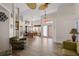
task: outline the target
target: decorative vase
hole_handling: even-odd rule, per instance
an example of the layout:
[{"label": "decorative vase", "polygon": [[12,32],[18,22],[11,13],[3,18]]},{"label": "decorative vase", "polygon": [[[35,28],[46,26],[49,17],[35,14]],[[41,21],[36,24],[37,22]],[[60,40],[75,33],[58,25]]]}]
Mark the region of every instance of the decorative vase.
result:
[{"label": "decorative vase", "polygon": [[74,35],[72,35],[72,41],[75,42],[76,40],[76,36]]}]

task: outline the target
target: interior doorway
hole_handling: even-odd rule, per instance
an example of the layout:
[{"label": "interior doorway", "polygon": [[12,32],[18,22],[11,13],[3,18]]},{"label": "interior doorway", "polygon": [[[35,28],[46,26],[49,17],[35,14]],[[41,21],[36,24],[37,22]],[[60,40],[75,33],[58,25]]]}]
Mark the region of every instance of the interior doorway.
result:
[{"label": "interior doorway", "polygon": [[49,25],[43,25],[42,28],[42,36],[48,38],[52,38],[53,36],[53,25],[51,24]]},{"label": "interior doorway", "polygon": [[45,25],[43,27],[43,36],[46,37],[48,36],[48,27],[49,26]]}]

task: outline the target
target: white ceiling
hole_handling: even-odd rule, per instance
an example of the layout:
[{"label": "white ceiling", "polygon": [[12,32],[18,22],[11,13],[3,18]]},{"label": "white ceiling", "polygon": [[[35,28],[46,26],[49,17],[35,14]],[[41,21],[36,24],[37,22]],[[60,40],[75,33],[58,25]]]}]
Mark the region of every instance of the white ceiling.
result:
[{"label": "white ceiling", "polygon": [[[20,10],[20,15],[21,13],[22,17],[23,15],[25,20],[29,19],[32,20],[36,20],[41,18],[42,17],[40,16],[45,14],[45,10],[42,11],[38,9],[38,4],[37,7],[35,10],[30,9],[25,3],[16,3],[14,4],[16,8],[17,6]],[[59,3],[50,3],[48,6],[47,10],[46,8],[46,14],[48,14],[53,13],[57,11],[59,6],[62,4]],[[10,12],[12,9],[12,4],[10,3],[6,3],[1,5],[5,6]]]},{"label": "white ceiling", "polygon": [[[33,10],[29,8],[26,4],[18,3],[20,4],[15,4],[15,6],[20,8],[21,15],[23,15],[25,19],[26,21],[26,19],[35,20],[39,18],[40,20],[41,15],[44,15],[45,14],[45,10],[39,10],[38,6],[39,7],[37,4],[37,8]],[[56,12],[58,8],[61,4],[51,3],[53,4],[49,4],[47,10],[46,8],[46,12],[47,14],[51,13]]]}]

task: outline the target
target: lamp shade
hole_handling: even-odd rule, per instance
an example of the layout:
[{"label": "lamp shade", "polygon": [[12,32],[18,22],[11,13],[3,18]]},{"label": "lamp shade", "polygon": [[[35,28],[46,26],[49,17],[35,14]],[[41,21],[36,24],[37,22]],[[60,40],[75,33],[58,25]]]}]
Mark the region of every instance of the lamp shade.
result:
[{"label": "lamp shade", "polygon": [[71,28],[70,34],[78,34],[78,33],[77,29],[73,28],[72,30]]}]

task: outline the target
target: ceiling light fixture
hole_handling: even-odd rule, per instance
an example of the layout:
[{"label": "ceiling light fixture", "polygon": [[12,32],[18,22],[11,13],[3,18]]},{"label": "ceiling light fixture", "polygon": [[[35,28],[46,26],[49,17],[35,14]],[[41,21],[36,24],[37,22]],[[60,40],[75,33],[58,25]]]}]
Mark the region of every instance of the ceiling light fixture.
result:
[{"label": "ceiling light fixture", "polygon": [[39,4],[33,3],[26,3],[27,6],[31,9],[36,9],[37,6],[39,9],[40,10],[45,10],[48,6],[49,3],[37,3]]},{"label": "ceiling light fixture", "polygon": [[45,10],[48,6],[49,3],[43,3],[45,4],[41,4],[39,8],[41,10]]},{"label": "ceiling light fixture", "polygon": [[46,9],[45,11],[44,20],[45,24],[47,21],[47,16],[46,18],[47,14],[46,16]]},{"label": "ceiling light fixture", "polygon": [[26,3],[29,8],[32,9],[36,9],[36,3]]}]

